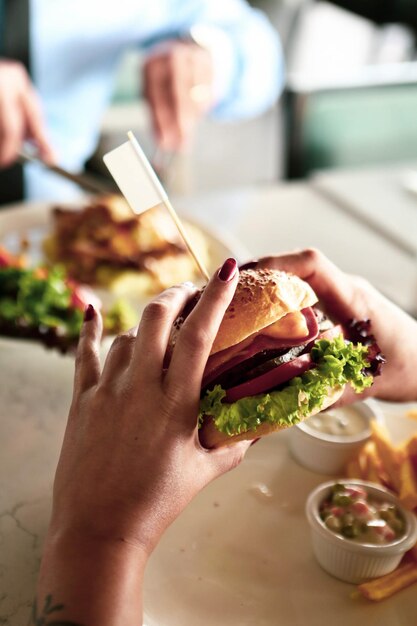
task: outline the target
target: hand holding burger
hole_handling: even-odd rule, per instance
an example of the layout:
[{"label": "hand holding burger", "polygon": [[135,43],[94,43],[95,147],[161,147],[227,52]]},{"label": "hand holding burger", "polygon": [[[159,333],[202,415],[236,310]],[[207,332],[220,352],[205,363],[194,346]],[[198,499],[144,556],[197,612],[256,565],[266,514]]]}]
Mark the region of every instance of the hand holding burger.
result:
[{"label": "hand holding burger", "polygon": [[[236,287],[238,271],[236,261],[228,260],[207,286],[203,296],[183,327],[178,340],[177,349],[168,369],[162,367],[172,323],[196,290],[191,284],[172,287],[161,294],[146,307],[139,326],[117,338],[110,349],[102,369],[99,356],[102,321],[100,314],[88,307],[77,351],[73,399],[55,479],[52,516],[45,544],[32,623],[54,618],[69,624],[131,625],[141,623],[141,586],[147,559],[164,531],[197,493],[213,479],[239,464],[248,448],[248,443],[242,442],[228,449],[206,451],[198,442],[197,419],[202,374],[218,328]],[[58,614],[50,616],[51,605]]]},{"label": "hand holding burger", "polygon": [[[373,375],[379,373],[383,359],[373,337],[364,333],[361,341],[350,342],[343,337],[347,330],[331,321],[317,306],[317,296],[308,284],[295,275],[272,269],[249,269],[241,272],[234,297],[226,312],[214,343],[203,375],[200,408],[200,440],[205,447],[213,448],[231,444],[239,440],[253,439],[290,426],[328,407],[340,398],[347,384],[357,393],[361,393],[373,384]],[[170,345],[174,355],[177,335],[188,312],[198,297],[174,324]],[[352,324],[350,331],[353,335],[364,328],[361,324]]]},{"label": "hand holding burger", "polygon": [[[347,326],[350,320],[369,320],[371,334],[375,336],[382,353],[386,359],[382,376],[376,378],[373,385],[364,390],[360,398],[373,397],[388,401],[396,402],[417,401],[417,326],[416,320],[385,297],[363,278],[345,273],[319,251],[312,248],[300,251],[265,257],[245,265],[254,268],[273,268],[293,273],[305,280],[314,290],[329,316]],[[355,401],[357,397],[348,385],[339,403],[345,404]],[[391,271],[387,264],[387,272]]]}]

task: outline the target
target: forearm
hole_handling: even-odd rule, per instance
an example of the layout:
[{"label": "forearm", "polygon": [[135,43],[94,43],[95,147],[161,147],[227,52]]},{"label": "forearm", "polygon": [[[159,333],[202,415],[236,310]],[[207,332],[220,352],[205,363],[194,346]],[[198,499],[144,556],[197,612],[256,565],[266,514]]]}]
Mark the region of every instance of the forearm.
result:
[{"label": "forearm", "polygon": [[125,626],[138,626],[142,624],[142,586],[146,555],[141,549],[121,541],[110,542],[106,541],[76,538],[68,536],[62,537],[50,533],[47,539],[41,566],[37,592],[30,624],[38,624],[41,617],[71,626],[117,626],[121,624]]}]

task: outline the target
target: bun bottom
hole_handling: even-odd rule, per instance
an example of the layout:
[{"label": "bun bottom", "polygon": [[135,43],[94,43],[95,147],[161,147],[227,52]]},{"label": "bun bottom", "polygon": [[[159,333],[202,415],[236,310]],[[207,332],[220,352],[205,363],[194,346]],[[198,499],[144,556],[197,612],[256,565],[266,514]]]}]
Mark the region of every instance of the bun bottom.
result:
[{"label": "bun bottom", "polygon": [[[267,423],[263,423],[255,430],[250,430],[240,434],[230,436],[220,431],[215,427],[213,418],[210,416],[205,416],[202,426],[199,431],[199,439],[202,446],[207,449],[211,449],[229,446],[237,442],[246,440],[250,441],[290,427],[292,425],[279,425]],[[335,403],[341,396],[344,390],[344,386],[331,389],[327,397],[324,401],[321,407],[316,409],[306,416],[303,420],[308,418],[328,408]]]}]

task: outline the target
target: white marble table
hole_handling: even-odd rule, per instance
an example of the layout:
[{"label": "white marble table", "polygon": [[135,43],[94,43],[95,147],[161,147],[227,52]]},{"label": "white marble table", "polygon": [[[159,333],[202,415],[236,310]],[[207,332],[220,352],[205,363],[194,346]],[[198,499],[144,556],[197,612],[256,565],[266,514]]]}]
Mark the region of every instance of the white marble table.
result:
[{"label": "white marble table", "polygon": [[[417,163],[406,163],[393,166],[380,166],[368,169],[353,169],[318,173],[311,181],[311,186],[331,202],[335,203],[348,213],[356,217],[388,241],[397,245],[406,252],[417,259]],[[410,191],[410,187],[414,188],[414,192]]]},{"label": "white marble table", "polygon": [[[33,596],[37,572],[50,509],[52,483],[70,401],[74,361],[31,344],[0,340],[0,625],[19,626],[26,623]],[[415,307],[416,276],[414,260],[397,245],[389,242],[304,184],[296,184],[262,188],[242,189],[184,201],[176,201],[178,206],[225,234],[228,229],[237,240],[255,256],[275,251],[307,246],[318,246],[346,270],[363,274],[403,306],[410,309]],[[403,621],[400,626],[411,626],[412,622]],[[385,622],[389,626],[396,622]]]},{"label": "white marble table", "polygon": [[0,551],[0,624],[19,626],[26,624],[34,593],[34,588],[41,555],[41,548],[49,517],[52,483],[70,403],[74,360],[45,350],[34,344],[8,341],[0,339]]}]

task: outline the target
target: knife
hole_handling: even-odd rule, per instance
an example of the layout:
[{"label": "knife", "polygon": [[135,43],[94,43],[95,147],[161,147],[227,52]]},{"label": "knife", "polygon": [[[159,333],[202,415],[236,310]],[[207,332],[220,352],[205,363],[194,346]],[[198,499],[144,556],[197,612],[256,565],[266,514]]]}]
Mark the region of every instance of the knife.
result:
[{"label": "knife", "polygon": [[30,163],[39,163],[48,170],[76,184],[86,191],[93,194],[115,193],[115,189],[110,182],[101,181],[91,176],[83,174],[74,174],[57,165],[52,165],[47,163],[37,156],[21,151],[18,155],[18,160],[21,164]]}]

